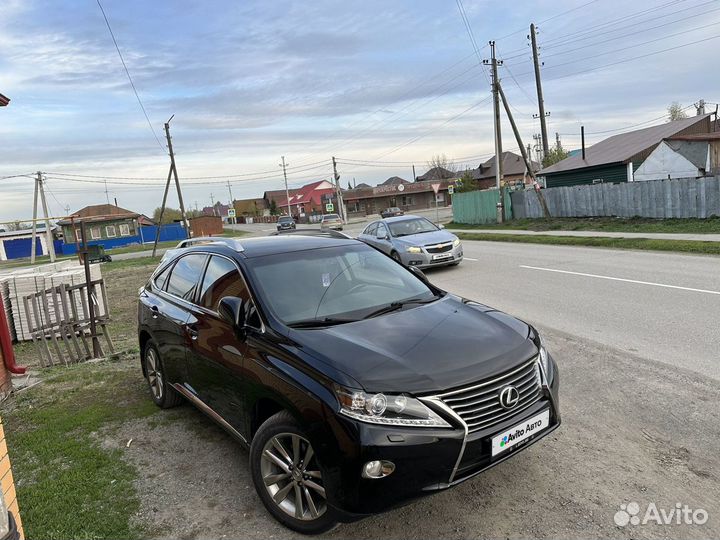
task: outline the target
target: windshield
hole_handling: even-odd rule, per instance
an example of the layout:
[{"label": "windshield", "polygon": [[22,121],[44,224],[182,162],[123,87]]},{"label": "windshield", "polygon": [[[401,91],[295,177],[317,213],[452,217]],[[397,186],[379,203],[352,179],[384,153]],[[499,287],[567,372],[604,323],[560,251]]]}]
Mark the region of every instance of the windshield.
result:
[{"label": "windshield", "polygon": [[432,223],[424,218],[414,218],[398,221],[394,221],[387,223],[390,229],[392,236],[397,237],[437,231],[439,229]]},{"label": "windshield", "polygon": [[287,222],[291,222],[294,220],[290,217],[286,217],[288,216],[284,217],[280,217],[278,221],[281,223]]},{"label": "windshield", "polygon": [[360,319],[371,314],[381,308],[397,302],[433,300],[435,296],[432,290],[412,273],[385,255],[365,245],[345,245],[340,246],[265,256],[248,260],[248,265],[260,294],[276,316],[286,324],[291,325],[298,322],[336,320],[346,322]]}]

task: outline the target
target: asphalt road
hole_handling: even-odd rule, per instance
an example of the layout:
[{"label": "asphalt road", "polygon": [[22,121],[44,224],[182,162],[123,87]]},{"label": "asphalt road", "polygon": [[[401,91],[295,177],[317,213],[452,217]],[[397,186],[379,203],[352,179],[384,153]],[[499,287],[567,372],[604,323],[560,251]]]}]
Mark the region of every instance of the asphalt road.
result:
[{"label": "asphalt road", "polygon": [[539,245],[465,241],[464,247],[466,259],[459,267],[432,270],[428,273],[433,282],[446,289],[516,315],[541,328],[557,330],[656,362],[687,369],[718,380],[720,375],[720,258],[663,253]]}]

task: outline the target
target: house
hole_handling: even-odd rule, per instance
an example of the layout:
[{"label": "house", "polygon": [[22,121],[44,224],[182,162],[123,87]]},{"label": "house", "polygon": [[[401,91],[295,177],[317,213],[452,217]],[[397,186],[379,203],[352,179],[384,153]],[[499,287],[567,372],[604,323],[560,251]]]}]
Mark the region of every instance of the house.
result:
[{"label": "house", "polygon": [[[0,231],[0,260],[8,260],[22,258],[26,258],[31,256],[32,235],[32,228],[25,228],[13,231]],[[35,251],[36,256],[49,255],[44,223],[38,223],[36,230]],[[55,251],[60,252],[61,243],[55,239]],[[58,228],[51,225],[51,229],[54,239],[58,232]]]},{"label": "house", "polygon": [[581,152],[543,169],[536,174],[543,179],[546,187],[552,187],[610,182],[615,183],[634,181],[634,174],[664,139],[675,137],[712,132],[710,114],[703,114],[697,116],[665,123],[663,124],[612,136],[592,146]]},{"label": "house", "polygon": [[62,227],[64,240],[63,253],[68,253],[66,246],[72,246],[81,241],[81,224],[85,224],[88,244],[99,244],[107,249],[139,242],[142,235],[141,214],[110,204],[99,204],[85,207],[71,214],[73,219],[62,219],[56,223]]},{"label": "house", "polygon": [[225,205],[218,201],[212,206],[207,206],[202,209],[202,214],[206,216],[218,216],[222,218],[223,223],[227,223],[229,218],[228,217],[228,211],[230,207],[229,205]]},{"label": "house", "polygon": [[264,198],[252,198],[250,199],[234,200],[233,204],[236,213],[236,217],[245,216],[251,216],[255,217],[269,214],[269,210],[266,206],[266,202]]},{"label": "house", "polygon": [[457,174],[445,168],[437,166],[439,167],[434,167],[429,170],[424,174],[417,177],[416,180],[417,182],[434,180],[445,180],[450,179],[457,178]]},{"label": "house", "polygon": [[202,215],[197,217],[191,218],[189,220],[190,229],[192,237],[201,237],[221,235],[223,232],[223,222],[221,216],[210,216]]},{"label": "house", "polygon": [[634,173],[634,181],[640,181],[683,178],[697,178],[720,174],[720,132],[707,133],[690,135],[678,135],[663,140]]},{"label": "house", "polygon": [[[448,186],[454,184],[454,180],[447,179],[436,181],[399,182],[389,180],[375,186],[358,187],[343,192],[343,198],[349,214],[360,216],[378,214],[386,208],[393,207],[398,207],[407,212],[417,210],[434,208],[436,201],[439,206],[447,206],[451,203],[448,193]],[[440,184],[438,194],[434,193],[433,184]]]},{"label": "house", "polygon": [[286,191],[286,189],[265,191],[263,195],[263,200],[264,198],[266,208],[272,210],[274,205],[275,209],[279,209],[279,201],[285,201],[289,192],[290,197],[294,195],[299,191],[297,188],[293,188]]},{"label": "house", "polygon": [[[291,193],[288,201],[285,197],[281,197],[277,202],[277,208],[284,213],[288,213],[303,219],[307,215],[320,215],[329,212],[338,212],[337,205],[336,188],[330,181],[322,180],[305,185]],[[328,210],[328,204],[333,204],[333,210]]]},{"label": "house", "polygon": [[[521,155],[509,151],[502,153],[502,163],[503,181],[505,185],[518,183],[527,184],[531,183],[531,178],[527,171],[524,160]],[[468,169],[461,175],[470,174],[473,180],[477,185],[478,189],[488,189],[496,186],[496,160],[494,155],[478,167],[473,169]],[[530,161],[534,172],[540,169],[538,162]]]},{"label": "house", "polygon": [[389,178],[379,185],[387,186],[389,185],[407,184],[412,183],[402,178],[397,176],[394,176]]}]

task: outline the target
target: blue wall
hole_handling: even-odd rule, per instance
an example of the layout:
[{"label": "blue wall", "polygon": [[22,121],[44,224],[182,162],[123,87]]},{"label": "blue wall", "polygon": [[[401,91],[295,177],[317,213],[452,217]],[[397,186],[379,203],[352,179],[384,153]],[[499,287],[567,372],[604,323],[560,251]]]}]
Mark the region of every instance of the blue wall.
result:
[{"label": "blue wall", "polygon": [[[9,239],[3,241],[7,259],[28,258],[31,256],[32,237],[27,238]],[[36,238],[36,256],[42,256],[42,250],[40,238]]]},{"label": "blue wall", "polygon": [[[88,245],[101,245],[107,250],[133,244],[150,244],[154,243],[157,226],[142,226],[138,235],[88,241]],[[160,241],[178,241],[188,238],[185,230],[180,224],[174,223],[161,226]],[[62,254],[68,255],[76,253],[76,247],[74,242],[62,245]]]}]

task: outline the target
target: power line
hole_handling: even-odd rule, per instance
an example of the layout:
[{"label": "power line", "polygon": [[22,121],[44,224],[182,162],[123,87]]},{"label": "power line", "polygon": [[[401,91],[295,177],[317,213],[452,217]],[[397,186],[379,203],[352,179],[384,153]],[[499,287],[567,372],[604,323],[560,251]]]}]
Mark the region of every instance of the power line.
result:
[{"label": "power line", "polygon": [[[584,135],[591,135],[604,134],[627,130],[664,119],[667,117],[667,113],[666,113],[658,117],[619,128],[610,129],[598,131],[590,132],[586,131]],[[694,103],[680,109],[684,111],[694,107]],[[565,136],[571,136],[580,135],[573,133],[560,133],[560,135]]]},{"label": "power line", "polygon": [[106,14],[100,1],[101,0],[97,0],[97,3],[101,11],[114,44],[122,64],[137,100],[139,105],[156,141],[164,153],[167,151],[160,141],[153,127],[142,101],[136,88],[125,62]]}]

